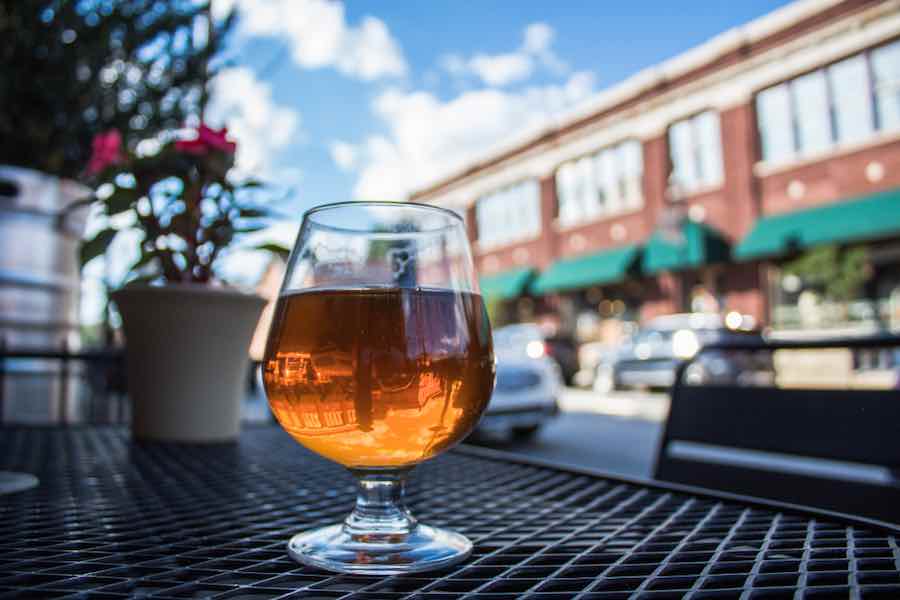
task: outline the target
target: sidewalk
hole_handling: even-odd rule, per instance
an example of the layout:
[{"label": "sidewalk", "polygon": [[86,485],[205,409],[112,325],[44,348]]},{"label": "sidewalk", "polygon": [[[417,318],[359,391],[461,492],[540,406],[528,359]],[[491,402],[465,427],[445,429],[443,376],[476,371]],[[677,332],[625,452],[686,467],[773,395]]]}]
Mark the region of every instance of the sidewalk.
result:
[{"label": "sidewalk", "polygon": [[635,391],[617,392],[602,394],[587,390],[566,387],[560,398],[560,407],[565,412],[573,412],[590,413],[645,420],[655,422],[663,422],[667,415],[669,407],[669,398],[667,394]]}]

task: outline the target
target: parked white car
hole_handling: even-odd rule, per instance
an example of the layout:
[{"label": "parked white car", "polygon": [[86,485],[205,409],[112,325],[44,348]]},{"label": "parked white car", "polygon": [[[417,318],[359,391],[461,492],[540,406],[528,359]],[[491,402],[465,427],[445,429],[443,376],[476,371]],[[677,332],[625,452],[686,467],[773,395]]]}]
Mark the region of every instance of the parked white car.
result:
[{"label": "parked white car", "polygon": [[494,330],[494,348],[497,359],[497,376],[494,391],[488,407],[478,427],[479,433],[498,434],[517,440],[525,440],[535,437],[543,425],[555,417],[559,411],[557,401],[563,384],[559,366],[555,361],[542,352],[537,352],[533,337],[524,335],[520,326],[511,326]]}]

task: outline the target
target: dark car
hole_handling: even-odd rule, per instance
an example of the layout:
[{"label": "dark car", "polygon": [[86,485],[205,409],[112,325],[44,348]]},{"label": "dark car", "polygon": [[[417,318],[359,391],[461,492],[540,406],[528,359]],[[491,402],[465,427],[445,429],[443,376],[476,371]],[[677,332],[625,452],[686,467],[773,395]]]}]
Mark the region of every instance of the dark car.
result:
[{"label": "dark car", "polygon": [[[598,366],[593,388],[600,392],[628,388],[668,388],[674,381],[676,370],[681,363],[692,358],[704,344],[726,343],[730,340],[763,339],[760,331],[747,326],[749,319],[733,313],[724,319],[720,315],[694,313],[672,315],[656,318],[641,329],[624,345],[608,359]],[[736,351],[717,350],[703,353],[685,372],[686,382],[693,384],[769,384],[775,379],[771,354]]]}]

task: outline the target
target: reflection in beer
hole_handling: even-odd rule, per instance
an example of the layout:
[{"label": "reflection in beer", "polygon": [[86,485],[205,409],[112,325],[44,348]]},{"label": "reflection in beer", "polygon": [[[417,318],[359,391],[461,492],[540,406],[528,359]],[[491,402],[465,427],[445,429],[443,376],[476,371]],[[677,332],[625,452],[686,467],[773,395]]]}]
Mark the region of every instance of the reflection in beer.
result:
[{"label": "reflection in beer", "polygon": [[346,466],[383,466],[413,464],[435,454],[462,438],[471,430],[489,397],[493,376],[493,363],[489,336],[484,335],[484,307],[477,295],[433,290],[388,289],[313,290],[286,296],[279,301],[264,368],[264,378],[272,409],[284,428],[304,445]]}]

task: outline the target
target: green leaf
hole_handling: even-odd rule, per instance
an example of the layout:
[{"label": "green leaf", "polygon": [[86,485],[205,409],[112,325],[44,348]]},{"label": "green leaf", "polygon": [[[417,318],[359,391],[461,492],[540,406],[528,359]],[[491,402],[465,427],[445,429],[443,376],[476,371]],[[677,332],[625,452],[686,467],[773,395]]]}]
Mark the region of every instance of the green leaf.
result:
[{"label": "green leaf", "polygon": [[80,263],[82,267],[88,263],[92,259],[105,253],[108,247],[118,232],[116,229],[104,229],[91,239],[82,243],[80,250]]},{"label": "green leaf", "polygon": [[143,285],[151,283],[159,279],[160,275],[158,274],[149,274],[135,277],[127,281],[124,287]]},{"label": "green leaf", "polygon": [[258,218],[267,217],[270,213],[266,210],[258,208],[240,208],[238,212],[240,218]]},{"label": "green leaf", "polygon": [[871,275],[868,257],[864,248],[855,248],[841,249],[835,245],[826,245],[810,249],[783,265],[783,273],[799,276],[806,288],[816,290],[832,301],[845,302],[859,298],[863,291],[864,285]]},{"label": "green leaf", "polygon": [[137,190],[130,188],[123,188],[117,187],[115,192],[108,198],[104,202],[107,215],[112,216],[131,209],[134,204],[139,198]]},{"label": "green leaf", "polygon": [[257,232],[264,230],[269,227],[265,225],[247,225],[249,226],[237,227],[234,228],[234,233],[244,234]]},{"label": "green leaf", "polygon": [[265,243],[251,247],[252,250],[266,251],[276,255],[285,260],[289,257],[290,249],[279,244],[273,243]]}]

